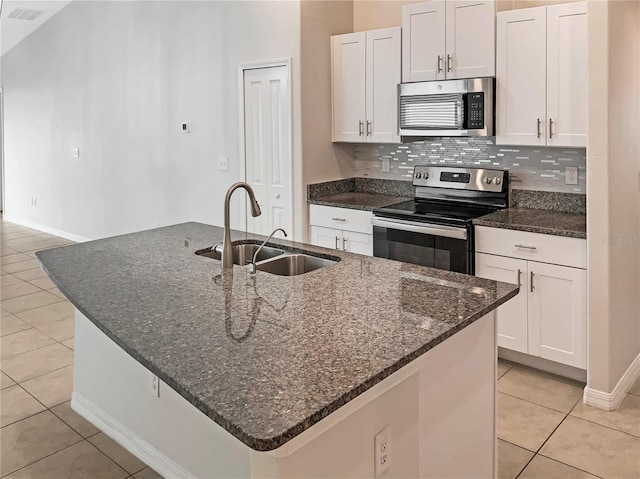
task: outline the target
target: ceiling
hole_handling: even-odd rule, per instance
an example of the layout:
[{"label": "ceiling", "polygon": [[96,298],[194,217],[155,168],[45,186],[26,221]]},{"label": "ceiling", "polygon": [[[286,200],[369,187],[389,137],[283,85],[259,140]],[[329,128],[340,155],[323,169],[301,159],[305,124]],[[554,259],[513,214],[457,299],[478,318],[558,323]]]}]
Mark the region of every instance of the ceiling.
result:
[{"label": "ceiling", "polygon": [[10,50],[57,13],[63,8],[70,3],[71,0],[0,0],[2,3],[2,9],[0,21],[0,33],[1,55],[3,55]]}]

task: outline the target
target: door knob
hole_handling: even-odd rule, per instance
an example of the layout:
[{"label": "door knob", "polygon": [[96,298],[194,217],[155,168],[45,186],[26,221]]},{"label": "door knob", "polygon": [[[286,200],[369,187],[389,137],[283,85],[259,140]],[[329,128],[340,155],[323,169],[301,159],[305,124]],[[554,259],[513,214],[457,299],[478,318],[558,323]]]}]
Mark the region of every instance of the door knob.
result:
[{"label": "door knob", "polygon": [[275,196],[276,199],[279,199],[280,198],[280,194],[278,193],[276,193]]}]

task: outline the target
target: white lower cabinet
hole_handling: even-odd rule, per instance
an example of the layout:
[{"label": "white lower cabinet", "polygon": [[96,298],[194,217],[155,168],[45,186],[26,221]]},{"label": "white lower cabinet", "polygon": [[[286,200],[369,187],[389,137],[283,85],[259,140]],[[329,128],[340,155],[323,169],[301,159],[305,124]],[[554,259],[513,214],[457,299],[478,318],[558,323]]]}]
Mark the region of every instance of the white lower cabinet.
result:
[{"label": "white lower cabinet", "polygon": [[[586,333],[587,327],[586,302],[586,269],[480,252],[476,252],[476,276],[520,285],[520,291],[518,295],[497,309],[498,333],[498,346],[539,357],[581,369],[586,369]],[[529,248],[536,248],[536,240],[543,235],[520,233]],[[557,237],[558,242],[574,241],[580,246],[585,240],[563,238]],[[511,244],[496,245],[493,241],[494,249],[511,248]],[[494,229],[486,230],[494,235],[500,234]],[[482,228],[477,228],[477,236],[482,236]],[[545,242],[553,242],[556,238],[544,238]],[[515,232],[504,231],[506,237]],[[530,255],[528,249],[523,255]],[[487,239],[481,237],[481,242]]]},{"label": "white lower cabinet", "polygon": [[310,227],[311,243],[318,246],[371,256],[373,255],[373,232],[371,222],[372,212],[317,205],[310,205]]}]

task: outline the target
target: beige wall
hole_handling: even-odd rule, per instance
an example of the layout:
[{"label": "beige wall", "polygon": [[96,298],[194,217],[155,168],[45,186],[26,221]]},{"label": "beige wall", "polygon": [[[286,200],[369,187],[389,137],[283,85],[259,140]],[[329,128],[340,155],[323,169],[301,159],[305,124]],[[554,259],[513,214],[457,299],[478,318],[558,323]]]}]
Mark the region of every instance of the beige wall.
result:
[{"label": "beige wall", "polygon": [[639,50],[640,4],[634,1],[613,1],[589,0],[590,55],[589,78],[589,142],[587,147],[589,260],[589,341],[588,386],[595,390],[611,392],[631,363],[640,352],[640,245],[637,241],[640,236],[640,202],[638,198],[638,159],[640,155],[640,143],[636,140],[640,128],[640,54]]}]

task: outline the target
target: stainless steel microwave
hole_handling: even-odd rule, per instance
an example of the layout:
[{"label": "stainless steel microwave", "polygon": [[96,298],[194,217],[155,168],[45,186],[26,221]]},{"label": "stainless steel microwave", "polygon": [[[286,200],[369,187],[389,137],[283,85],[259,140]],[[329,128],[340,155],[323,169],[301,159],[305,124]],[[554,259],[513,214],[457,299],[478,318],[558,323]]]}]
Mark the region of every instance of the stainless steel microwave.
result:
[{"label": "stainless steel microwave", "polygon": [[408,141],[415,141],[415,137],[472,136],[492,136],[494,132],[494,105],[495,77],[407,83],[398,84],[399,133],[401,137],[409,137]]}]

